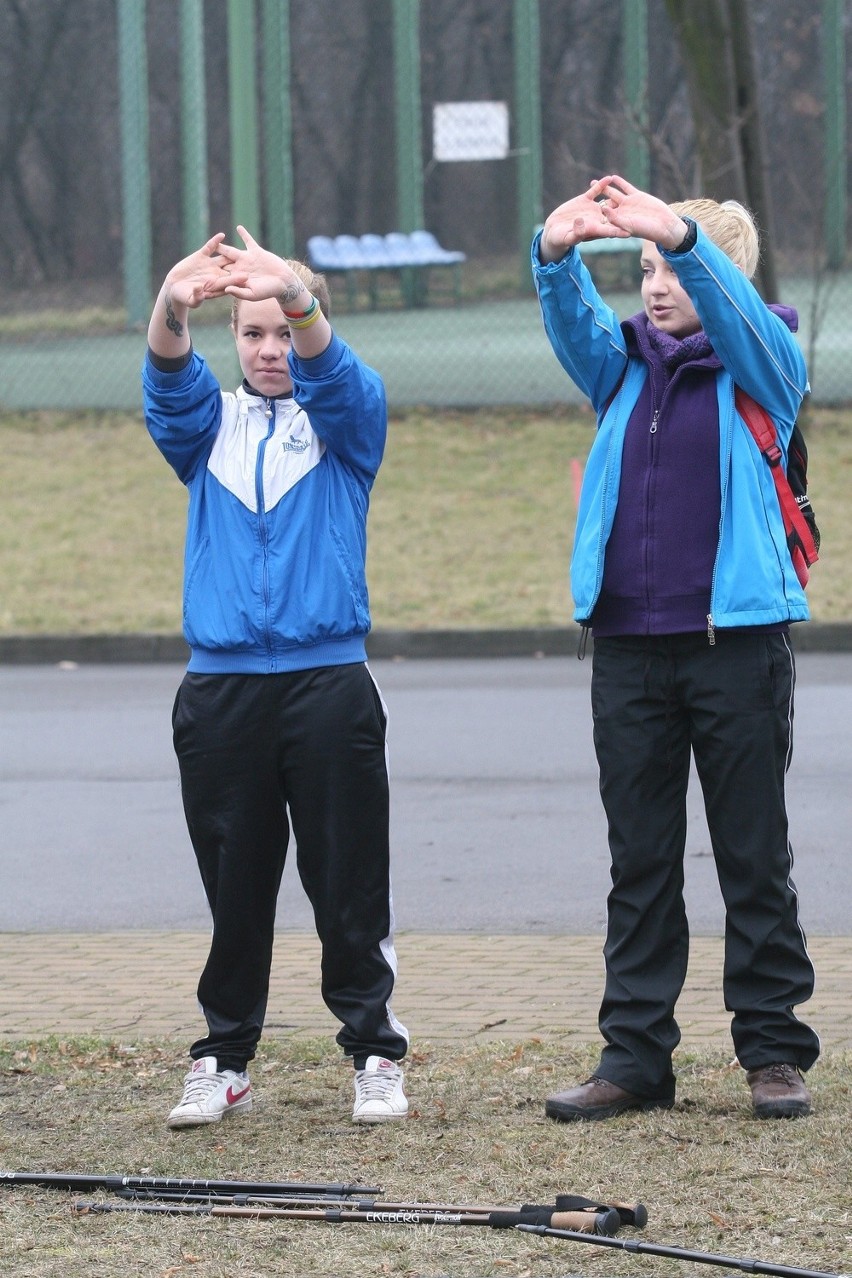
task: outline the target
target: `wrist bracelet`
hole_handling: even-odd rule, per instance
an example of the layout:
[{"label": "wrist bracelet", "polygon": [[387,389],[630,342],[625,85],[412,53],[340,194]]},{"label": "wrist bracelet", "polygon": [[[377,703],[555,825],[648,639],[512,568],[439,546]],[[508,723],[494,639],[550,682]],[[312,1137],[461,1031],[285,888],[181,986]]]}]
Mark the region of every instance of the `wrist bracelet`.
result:
[{"label": "wrist bracelet", "polygon": [[294,319],[290,317],[285,313],[290,329],[296,329],[301,330],[309,327],[322,317],[322,312],[318,301],[315,298],[313,305],[303,316],[298,319]]},{"label": "wrist bracelet", "polygon": [[299,321],[305,320],[312,317],[319,303],[315,296],[311,296],[310,302],[308,306],[304,311],[298,312],[291,312],[287,310],[282,306],[282,312],[288,320]]}]

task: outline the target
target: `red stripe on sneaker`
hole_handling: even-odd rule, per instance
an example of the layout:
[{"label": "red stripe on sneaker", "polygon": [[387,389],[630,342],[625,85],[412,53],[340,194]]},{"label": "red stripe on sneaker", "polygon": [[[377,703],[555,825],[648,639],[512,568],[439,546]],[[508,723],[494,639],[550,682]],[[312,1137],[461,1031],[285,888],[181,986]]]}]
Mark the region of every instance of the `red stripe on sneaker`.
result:
[{"label": "red stripe on sneaker", "polygon": [[239,1092],[234,1092],[233,1084],[229,1085],[227,1090],[225,1099],[228,1104],[234,1104],[247,1094],[250,1090],[250,1083],[247,1083],[245,1087]]}]

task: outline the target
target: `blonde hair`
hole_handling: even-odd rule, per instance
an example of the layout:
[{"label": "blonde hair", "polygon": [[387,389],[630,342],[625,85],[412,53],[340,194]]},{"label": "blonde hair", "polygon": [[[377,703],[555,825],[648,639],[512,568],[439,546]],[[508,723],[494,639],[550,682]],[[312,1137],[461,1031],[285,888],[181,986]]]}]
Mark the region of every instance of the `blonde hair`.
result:
[{"label": "blonde hair", "polygon": [[[308,290],[319,302],[321,310],[326,319],[330,319],[331,305],[330,289],[324,276],[315,272],[306,264],[298,260],[284,259],[295,275],[304,283]],[[232,327],[236,327],[238,316],[240,298],[232,298],[230,321]]]},{"label": "blonde hair", "polygon": [[757,268],[760,255],[759,233],[751,214],[743,205],[733,200],[720,203],[708,198],[697,198],[674,203],[669,206],[677,215],[688,217],[695,221],[715,244],[741,269],[748,279],[752,278]]}]

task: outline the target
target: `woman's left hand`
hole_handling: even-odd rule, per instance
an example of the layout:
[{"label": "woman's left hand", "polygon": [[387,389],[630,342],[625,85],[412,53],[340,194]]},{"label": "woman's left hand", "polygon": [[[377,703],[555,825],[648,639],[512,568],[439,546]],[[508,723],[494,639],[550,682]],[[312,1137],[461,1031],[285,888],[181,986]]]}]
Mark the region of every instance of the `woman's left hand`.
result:
[{"label": "woman's left hand", "polygon": [[237,229],[246,246],[245,250],[226,244],[219,245],[219,255],[230,263],[233,278],[224,289],[226,293],[242,300],[253,301],[276,298],[281,302],[284,309],[302,295],[309,298],[309,293],[305,285],[283,258],[261,247],[243,226],[238,225]]},{"label": "woman's left hand", "polygon": [[612,176],[603,192],[605,197],[600,206],[604,217],[611,225],[632,236],[652,241],[662,248],[670,250],[678,247],[688,232],[688,225],[662,200],[634,186],[619,176]]}]

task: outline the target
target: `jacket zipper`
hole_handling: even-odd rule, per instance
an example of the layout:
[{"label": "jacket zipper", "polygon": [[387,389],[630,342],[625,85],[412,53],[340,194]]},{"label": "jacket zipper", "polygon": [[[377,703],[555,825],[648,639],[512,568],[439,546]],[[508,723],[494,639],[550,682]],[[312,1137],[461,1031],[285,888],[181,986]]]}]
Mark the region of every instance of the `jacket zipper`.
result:
[{"label": "jacket zipper", "polygon": [[275,430],[275,416],[274,401],[266,398],[264,412],[269,424],[268,432],[259,445],[256,463],[255,479],[259,529],[263,559],[262,579],[263,583],[264,624],[267,650],[272,669],[273,647],[268,621],[270,602],[268,541],[268,527],[263,492],[263,473],[266,447]]},{"label": "jacket zipper", "polygon": [[[658,431],[658,424],[661,408],[657,405],[653,410],[649,433],[650,439],[649,443],[650,453],[645,488],[644,515],[643,513],[645,543],[644,554],[646,602],[646,613],[649,618],[651,614],[651,594],[650,590],[651,568],[651,542],[652,504],[651,491],[655,484],[655,474],[659,456],[655,452],[656,442],[654,437]],[[651,374],[652,394],[656,391]],[[665,398],[665,390],[662,397]]]}]

